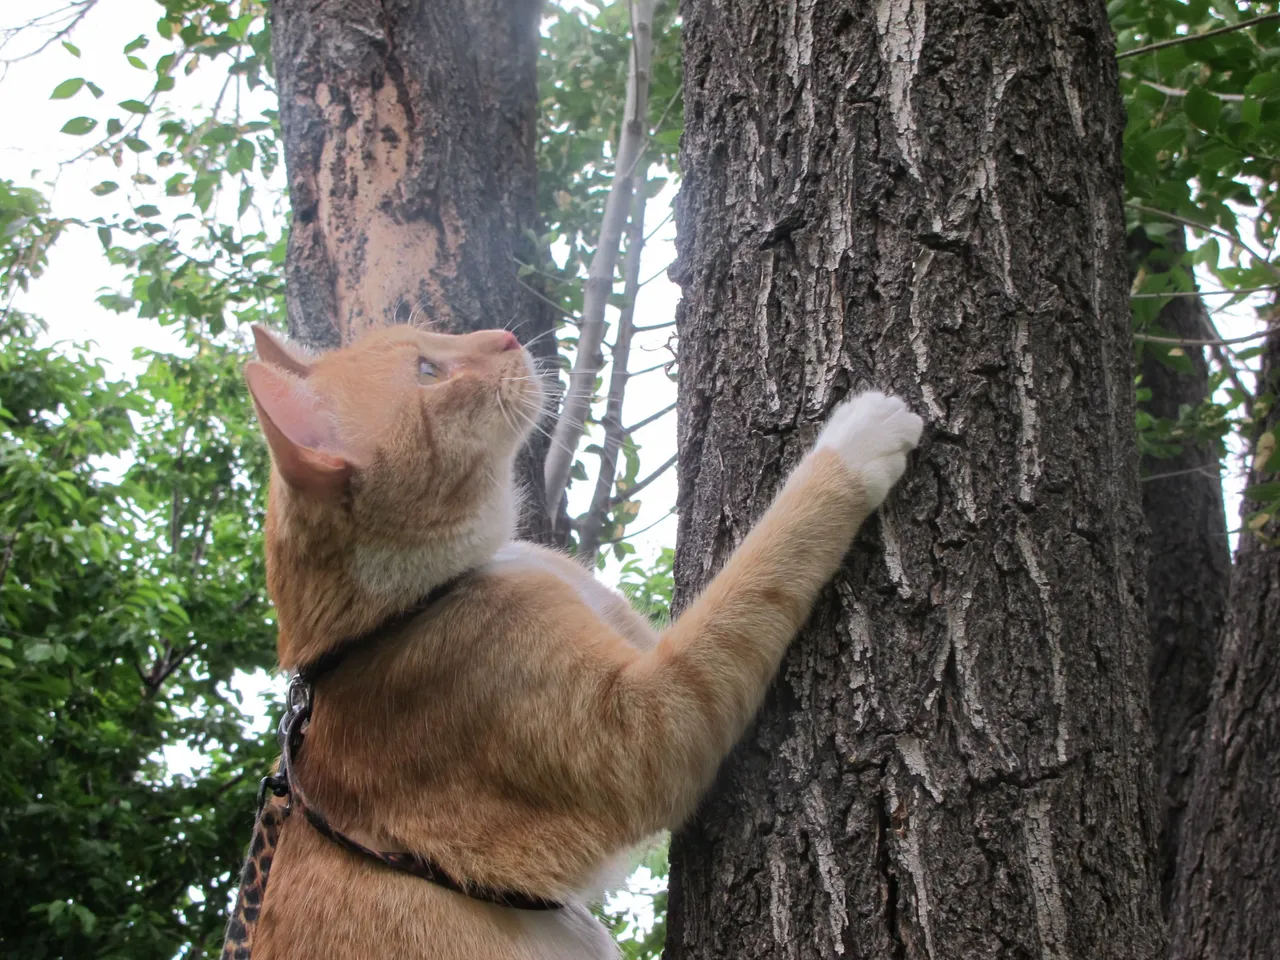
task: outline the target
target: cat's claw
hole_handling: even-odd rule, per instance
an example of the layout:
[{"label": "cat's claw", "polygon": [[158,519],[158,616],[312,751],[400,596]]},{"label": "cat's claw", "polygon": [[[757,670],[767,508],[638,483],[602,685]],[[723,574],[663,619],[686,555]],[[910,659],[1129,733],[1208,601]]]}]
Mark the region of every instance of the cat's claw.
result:
[{"label": "cat's claw", "polygon": [[910,411],[901,399],[878,392],[864,392],[839,405],[832,413],[817,441],[816,449],[829,449],[838,454],[849,469],[860,477],[866,487],[872,508],[878,507],[906,469],[906,455],[918,444],[923,428],[923,419]]}]

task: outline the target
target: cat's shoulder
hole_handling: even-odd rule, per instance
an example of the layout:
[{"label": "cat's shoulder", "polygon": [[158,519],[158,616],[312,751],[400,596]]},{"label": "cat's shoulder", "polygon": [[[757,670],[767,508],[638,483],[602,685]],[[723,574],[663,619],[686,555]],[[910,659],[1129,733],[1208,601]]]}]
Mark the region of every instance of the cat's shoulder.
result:
[{"label": "cat's shoulder", "polygon": [[550,574],[573,591],[579,601],[591,609],[598,617],[620,633],[633,645],[645,649],[656,643],[657,637],[646,618],[635,612],[622,594],[596,578],[592,572],[563,552],[526,541],[510,541],[500,548],[483,570],[486,574],[498,577],[518,576],[532,572]]}]

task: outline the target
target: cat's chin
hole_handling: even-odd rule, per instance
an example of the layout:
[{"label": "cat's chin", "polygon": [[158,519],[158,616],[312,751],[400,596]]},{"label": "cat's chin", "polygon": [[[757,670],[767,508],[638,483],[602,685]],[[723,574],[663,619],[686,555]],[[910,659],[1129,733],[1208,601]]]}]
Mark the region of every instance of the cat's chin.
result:
[{"label": "cat's chin", "polygon": [[516,498],[513,494],[490,506],[484,512],[456,530],[430,535],[421,543],[409,545],[389,542],[357,544],[350,560],[349,572],[366,594],[379,601],[394,606],[406,606],[418,600],[432,589],[468,571],[485,565],[515,533]]}]

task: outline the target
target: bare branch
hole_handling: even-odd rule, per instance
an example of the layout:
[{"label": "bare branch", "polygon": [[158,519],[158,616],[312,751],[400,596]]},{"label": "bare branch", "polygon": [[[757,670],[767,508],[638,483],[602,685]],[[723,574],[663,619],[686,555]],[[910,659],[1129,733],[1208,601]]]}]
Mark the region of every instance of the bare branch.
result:
[{"label": "bare branch", "polygon": [[[1227,350],[1219,344],[1214,344],[1209,348],[1215,359],[1244,399],[1243,404],[1246,416],[1252,419],[1253,413],[1253,394],[1245,387]],[[1202,308],[1198,312],[1203,326],[1210,339],[1221,341],[1222,337],[1209,313]]]},{"label": "bare branch", "polygon": [[1155,343],[1188,346],[1223,346],[1249,342],[1270,337],[1278,331],[1269,330],[1247,336],[1225,339],[1194,339],[1167,337],[1137,333],[1133,335],[1135,340]]},{"label": "bare branch", "polygon": [[676,322],[675,319],[664,323],[645,326],[640,326],[635,328],[635,333],[644,332],[668,328],[674,326]]},{"label": "bare branch", "polygon": [[666,369],[676,361],[673,359],[664,361],[637,371],[629,371],[628,376],[632,378],[638,377],[661,369]]},{"label": "bare branch", "polygon": [[1117,55],[1117,60],[1123,59],[1185,43],[1192,42],[1237,31],[1265,22],[1280,18],[1280,13],[1271,13],[1234,24],[1197,34],[1189,34],[1135,48],[1121,53]]},{"label": "bare branch", "polygon": [[642,153],[652,47],[652,23],[656,0],[636,0],[633,9],[633,36],[624,123],[618,148],[614,180],[608,197],[599,237],[584,289],[584,304],[576,354],[560,416],[555,427],[545,467],[547,501],[544,506],[553,522],[558,515],[558,506],[566,488],[579,441],[583,434],[595,380],[603,362],[604,313],[613,287],[620,243],[632,202],[633,173]]},{"label": "bare branch", "polygon": [[657,279],[667,274],[667,273],[675,261],[671,261],[648,278],[640,282],[639,287],[642,288]]},{"label": "bare branch", "polygon": [[1181,476],[1194,473],[1210,476],[1216,479],[1220,479],[1220,473],[1217,469],[1204,465],[1194,467],[1155,474],[1140,478],[1140,482],[1145,483],[1166,478]]},{"label": "bare branch", "polygon": [[1125,203],[1130,208],[1169,220],[1194,229],[1203,233],[1208,233],[1224,239],[1239,249],[1249,253],[1256,262],[1269,268],[1274,273],[1280,273],[1268,260],[1243,241],[1221,229],[1195,221],[1155,208],[1136,203]]},{"label": "bare branch", "polygon": [[673,454],[669,459],[645,478],[616,495],[610,503],[611,508],[633,499],[639,493],[677,464],[678,455]]},{"label": "bare branch", "polygon": [[635,432],[664,417],[676,409],[677,405],[674,402],[624,430],[627,435]]},{"label": "bare branch", "polygon": [[528,292],[547,305],[551,307],[559,313],[570,322],[575,325],[579,325],[582,321],[578,316],[566,310],[560,305],[551,300],[531,286],[524,282],[521,278],[517,277],[517,283]]},{"label": "bare branch", "polygon": [[[1188,90],[1171,87],[1143,78],[1134,78],[1130,75],[1124,75],[1132,79],[1139,79],[1141,83],[1169,96],[1176,97],[1186,97]],[[1205,91],[1225,102],[1242,102],[1248,98],[1241,94],[1232,94],[1213,91]]]},{"label": "bare branch", "polygon": [[619,537],[604,541],[599,546],[607,546],[622,542],[647,532],[660,524],[675,514],[676,510],[674,507],[660,518],[652,523],[638,530],[631,532]]},{"label": "bare branch", "polygon": [[0,59],[0,80],[12,64],[36,57],[53,44],[68,37],[95,6],[98,0],[73,0],[63,7],[32,18],[21,25],[0,29],[0,53],[14,40],[25,32],[52,27],[57,29],[34,49],[17,56]]},{"label": "bare branch", "polygon": [[612,351],[612,370],[605,416],[602,422],[605,434],[597,477],[590,507],[579,528],[579,556],[589,568],[593,568],[599,549],[599,541],[610,507],[610,500],[616,481],[618,455],[627,432],[622,426],[621,417],[626,388],[630,378],[628,369],[640,265],[644,244],[644,220],[647,198],[644,187],[648,171],[642,169],[633,199],[628,234],[627,256],[624,267],[627,307],[621,311],[618,331]]},{"label": "bare branch", "polygon": [[1130,295],[1131,299],[1157,299],[1177,297],[1232,296],[1243,295],[1280,289],[1280,285],[1265,285],[1257,287],[1235,289],[1213,290],[1201,291],[1197,290],[1185,291],[1175,291],[1160,293],[1136,293]]}]

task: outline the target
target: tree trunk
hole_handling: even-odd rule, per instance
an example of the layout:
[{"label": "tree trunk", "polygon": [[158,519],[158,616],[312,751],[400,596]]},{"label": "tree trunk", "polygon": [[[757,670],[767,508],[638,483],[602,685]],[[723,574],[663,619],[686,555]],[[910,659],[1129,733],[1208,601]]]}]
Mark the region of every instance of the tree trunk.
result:
[{"label": "tree trunk", "polygon": [[[1280,520],[1274,519],[1258,534],[1242,531],[1233,574],[1228,621],[1219,650],[1209,712],[1182,830],[1170,925],[1172,960],[1234,960],[1275,956],[1280,938],[1280,780]],[[1272,335],[1263,362],[1260,396],[1271,398],[1265,415],[1257,402],[1254,411],[1262,415],[1258,436],[1280,434],[1280,331]],[[1249,482],[1256,484],[1280,479],[1280,474],[1262,472],[1262,457],[1256,457]]]},{"label": "tree trunk", "polygon": [[[1192,783],[1192,773],[1208,706],[1218,637],[1225,617],[1231,570],[1217,450],[1185,441],[1179,454],[1171,458],[1143,458],[1143,506],[1149,531],[1150,565],[1148,570],[1147,617],[1151,648],[1150,691],[1160,810],[1159,868],[1162,906],[1167,911],[1172,893],[1180,828]],[[1208,368],[1202,347],[1183,347],[1191,366],[1190,372],[1179,372],[1159,358],[1160,347],[1153,345],[1141,349],[1141,381],[1152,393],[1144,408],[1154,416],[1176,420],[1180,407],[1200,404],[1208,395]],[[1206,338],[1205,306],[1198,297],[1176,297],[1162,309],[1157,322],[1162,334],[1193,340]],[[1174,244],[1174,255],[1185,251],[1185,240]]]},{"label": "tree trunk", "polygon": [[1103,4],[1018,0],[977,7],[961,0],[885,0],[875,4],[797,2],[684,0],[686,126],[679,217],[680,521],[676,576],[680,601],[702,587],[760,515],[837,400],[870,385],[903,394],[930,424],[905,480],[861,538],[787,658],[754,730],[732,755],[698,817],[673,839],[668,958],[1158,958],[1164,950],[1155,865],[1157,825],[1150,757],[1142,542],[1119,153],[1123,124],[1113,46]]},{"label": "tree trunk", "polygon": [[[535,154],[540,0],[393,0],[369,5],[347,0],[276,0],[272,5],[272,48],[279,88],[280,114],[293,214],[285,269],[290,332],[296,339],[320,349],[337,346],[370,325],[415,321],[455,332],[507,326],[528,342],[553,328],[550,309],[517,281],[515,258],[534,263],[536,252],[525,232],[537,228]],[[531,504],[542,504],[544,443],[534,444],[519,468]],[[526,535],[547,539],[551,521],[529,508]],[[553,339],[541,336],[533,347],[542,357],[556,354]]]}]

